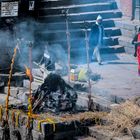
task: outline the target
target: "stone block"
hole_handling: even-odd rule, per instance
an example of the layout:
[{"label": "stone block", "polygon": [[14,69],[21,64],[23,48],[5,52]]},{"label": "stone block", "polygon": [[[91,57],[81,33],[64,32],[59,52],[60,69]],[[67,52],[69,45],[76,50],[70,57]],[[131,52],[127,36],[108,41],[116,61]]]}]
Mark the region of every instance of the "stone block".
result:
[{"label": "stone block", "polygon": [[140,139],[140,126],[135,126],[137,127],[133,128],[132,133],[133,134],[134,138],[139,139]]},{"label": "stone block", "polygon": [[97,140],[95,138],[87,136],[88,137],[75,137],[74,140]]},{"label": "stone block", "polygon": [[[110,108],[111,102],[104,99],[100,97],[97,97],[97,99],[95,95],[95,98],[91,98],[93,99],[93,102],[92,109],[97,111],[110,112],[111,108],[111,106]],[[88,93],[86,97],[86,95],[83,95],[79,94],[78,97],[77,104],[78,106],[86,109],[87,107],[88,109],[88,101],[89,101],[87,97],[88,96]]]},{"label": "stone block", "polygon": [[[11,87],[10,90],[10,96],[21,100],[23,102],[27,102],[28,99],[29,89],[28,89],[24,87]],[[5,87],[4,90],[4,91],[7,95],[8,91],[8,87]]]},{"label": "stone block", "polygon": [[123,136],[121,137],[115,137],[111,139],[113,140],[134,140],[134,138],[130,136]]},{"label": "stone block", "polygon": [[[12,104],[14,105],[23,103],[20,101],[22,100],[19,100],[15,98],[10,96],[9,99],[9,105],[13,105]],[[5,94],[0,94],[0,103],[1,105],[5,105],[5,103],[7,95]]]},{"label": "stone block", "polygon": [[111,140],[113,136],[113,133],[110,132],[106,130],[107,131],[100,129],[99,129],[95,127],[89,127],[89,135],[96,138],[98,140]]},{"label": "stone block", "polygon": [[33,129],[38,132],[39,132],[44,136],[49,135],[53,133],[53,125],[47,122],[42,122],[40,127],[40,131],[38,128],[38,122],[39,124],[38,120],[34,120],[33,123]]},{"label": "stone block", "polygon": [[27,92],[19,93],[17,96],[17,98],[23,102],[23,103],[27,103],[28,102],[29,92],[28,90]]},{"label": "stone block", "polygon": [[34,130],[32,130],[32,132],[33,140],[44,140],[45,139],[43,135],[39,132]]},{"label": "stone block", "polygon": [[[18,88],[16,87],[10,87],[10,96],[15,97],[13,98],[17,98],[18,90]],[[4,93],[6,93],[7,95],[8,91],[8,87],[6,86],[4,89]]]},{"label": "stone block", "polygon": [[21,139],[24,140],[26,140],[27,130],[26,126],[21,126],[23,127],[19,127],[18,129],[21,135]]},{"label": "stone block", "polygon": [[121,97],[115,95],[111,95],[110,98],[111,98],[111,102],[118,104],[125,102],[125,99]]},{"label": "stone block", "polygon": [[0,140],[2,140],[3,130],[1,126],[0,129]]},{"label": "stone block", "polygon": [[[23,80],[23,87],[24,87],[28,89],[29,89],[30,83],[30,81],[28,80]],[[33,90],[37,89],[40,84],[41,86],[41,83],[36,82],[32,82],[32,90]]]}]

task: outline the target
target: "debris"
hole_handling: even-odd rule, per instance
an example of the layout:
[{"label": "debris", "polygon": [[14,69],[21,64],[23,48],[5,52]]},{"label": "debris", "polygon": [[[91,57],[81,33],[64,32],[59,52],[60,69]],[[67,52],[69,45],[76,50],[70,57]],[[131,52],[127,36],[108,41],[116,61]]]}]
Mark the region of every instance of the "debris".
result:
[{"label": "debris", "polygon": [[101,75],[96,73],[92,74],[91,73],[90,77],[92,81],[96,81],[96,82],[100,80],[101,79],[102,79]]},{"label": "debris", "polygon": [[131,101],[126,101],[126,102],[119,105],[113,108],[112,109],[112,110],[108,116],[107,117],[108,122],[110,122],[110,125],[105,126],[105,130],[106,129],[113,131],[114,131],[114,135],[117,136],[121,133],[124,133],[132,136],[132,131],[131,131],[134,126],[135,128],[135,122],[138,117],[139,119],[140,113],[140,108],[135,104]]},{"label": "debris", "polygon": [[79,81],[86,82],[88,80],[88,76],[87,72],[89,72],[85,69],[81,69],[78,75],[78,79]]},{"label": "debris", "polygon": [[71,81],[77,81],[78,79],[78,73],[75,72],[75,69],[71,69],[70,73],[70,77]]},{"label": "debris", "polygon": [[72,85],[75,90],[83,92],[89,92],[89,88],[87,84],[88,83],[77,82],[79,81],[75,82],[75,81],[70,83],[72,84]]},{"label": "debris", "polygon": [[19,93],[17,96],[17,98],[23,102],[21,103],[27,103],[28,102],[29,92],[30,91],[25,91],[27,92]]},{"label": "debris", "polygon": [[72,111],[75,107],[75,106],[77,99],[77,94],[71,86],[66,83],[65,82],[59,75],[50,73],[46,78],[44,82],[38,89],[33,92],[33,111],[38,112],[45,112],[49,111],[53,112],[64,111]]},{"label": "debris", "polygon": [[138,105],[140,108],[140,97],[138,97],[134,99],[134,103]]}]

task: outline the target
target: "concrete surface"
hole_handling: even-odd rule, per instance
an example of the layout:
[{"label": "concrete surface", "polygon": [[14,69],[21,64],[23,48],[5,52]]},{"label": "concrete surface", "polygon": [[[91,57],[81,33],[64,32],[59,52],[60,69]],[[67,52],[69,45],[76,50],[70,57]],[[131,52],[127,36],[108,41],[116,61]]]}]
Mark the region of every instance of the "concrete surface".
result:
[{"label": "concrete surface", "polygon": [[92,82],[92,94],[95,95],[103,97],[109,99],[112,95],[115,96],[124,97],[122,98],[128,99],[136,97],[140,95],[139,90],[140,89],[139,84],[140,77],[138,76],[137,69],[137,59],[134,57],[130,55],[123,53],[119,54],[107,54],[102,55],[103,65],[98,65],[98,63],[96,62],[92,62],[90,65],[90,67],[93,73],[100,75],[101,78],[97,81]]}]

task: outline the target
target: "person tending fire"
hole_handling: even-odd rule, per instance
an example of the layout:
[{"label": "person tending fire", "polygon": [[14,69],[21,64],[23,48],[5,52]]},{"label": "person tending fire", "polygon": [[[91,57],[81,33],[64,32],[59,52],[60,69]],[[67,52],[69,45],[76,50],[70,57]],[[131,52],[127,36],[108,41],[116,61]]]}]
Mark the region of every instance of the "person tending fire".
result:
[{"label": "person tending fire", "polygon": [[45,68],[49,71],[51,71],[55,70],[55,64],[54,60],[53,60],[51,55],[50,54],[48,50],[48,45],[45,45],[44,54],[40,62],[40,64],[44,64]]},{"label": "person tending fire", "polygon": [[48,43],[45,45],[43,57],[41,59],[39,63],[39,65],[41,69],[41,70],[43,73],[43,79],[45,79],[49,73],[53,73],[51,72],[55,71],[55,62],[50,54],[48,50]]}]

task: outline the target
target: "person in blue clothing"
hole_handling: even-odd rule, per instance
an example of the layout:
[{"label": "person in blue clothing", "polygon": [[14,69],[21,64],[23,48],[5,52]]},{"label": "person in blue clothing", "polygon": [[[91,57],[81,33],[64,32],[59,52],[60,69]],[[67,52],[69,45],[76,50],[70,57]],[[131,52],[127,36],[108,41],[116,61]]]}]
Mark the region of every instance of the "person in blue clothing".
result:
[{"label": "person in blue clothing", "polygon": [[93,61],[95,57],[97,60],[99,65],[103,64],[102,63],[100,52],[100,49],[103,45],[104,29],[104,28],[102,24],[102,20],[103,21],[101,14],[100,16],[99,14],[96,20],[96,23],[92,26],[90,34],[90,38],[89,39],[90,45],[93,51],[92,57],[91,60]]}]

